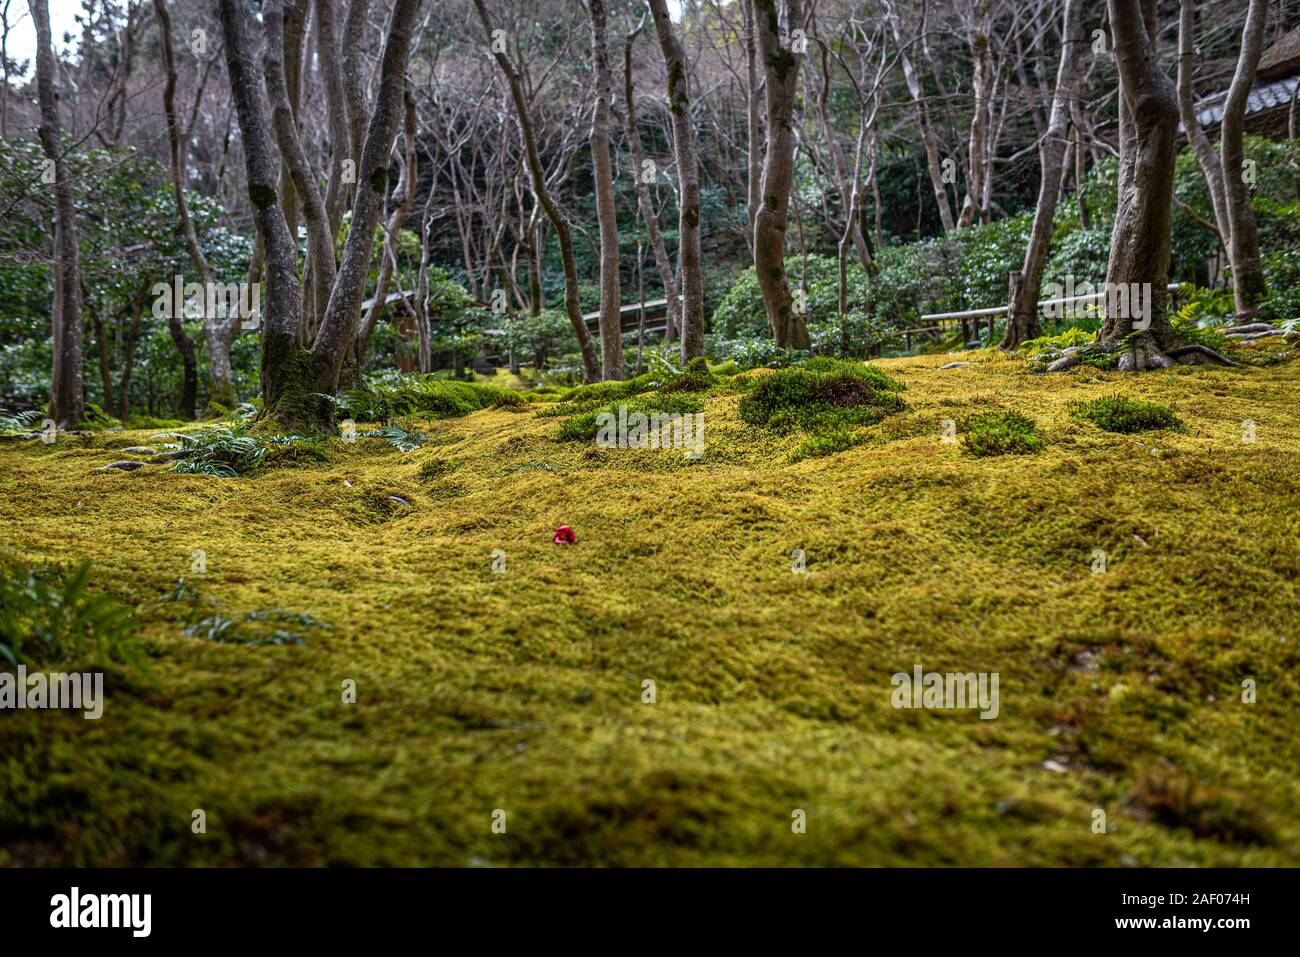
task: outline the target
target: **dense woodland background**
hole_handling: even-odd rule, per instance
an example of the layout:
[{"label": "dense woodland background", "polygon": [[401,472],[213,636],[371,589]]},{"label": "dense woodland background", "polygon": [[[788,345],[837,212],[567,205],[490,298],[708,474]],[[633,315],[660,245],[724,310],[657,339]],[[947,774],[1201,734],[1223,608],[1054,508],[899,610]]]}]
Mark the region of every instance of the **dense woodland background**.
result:
[{"label": "dense woodland background", "polygon": [[[311,389],[328,393],[392,368],[466,376],[485,356],[534,382],[629,377],[657,362],[702,355],[746,367],[793,361],[808,353],[865,356],[927,347],[896,332],[917,327],[921,314],[1005,304],[1010,273],[1023,267],[1048,153],[1057,167],[1041,282],[1105,280],[1115,215],[1120,147],[1118,77],[1107,4],[1058,0],[744,0],[667,3],[487,0],[220,3],[208,0],[90,1],[48,67],[55,116],[41,114],[37,64],[9,47],[30,12],[21,0],[5,0],[0,106],[0,408],[42,409],[50,398],[57,326],[70,304],[56,302],[58,184],[74,207],[81,301],[65,321],[80,328],[83,408],[55,396],[57,419],[194,416],[249,401],[277,403],[286,385],[261,362],[278,311],[302,310],[290,337],[320,360],[322,327],[350,340]],[[1242,56],[1247,7],[1260,19],[1259,49],[1283,39],[1300,20],[1300,4],[1273,2],[1119,4],[1150,10],[1159,64],[1199,99],[1229,88]],[[1258,173],[1250,193],[1265,279],[1245,309],[1293,319],[1298,155],[1287,134],[1243,140]],[[1224,281],[1210,260],[1231,258],[1203,165],[1182,138],[1176,170],[1170,278],[1206,287]],[[274,168],[279,207],[296,249],[294,306],[275,296],[250,191],[241,91],[262,111],[266,168]],[[262,282],[262,325],[166,314],[152,288],[178,274],[188,281]],[[668,298],[676,305],[667,327],[616,332],[613,307]],[[350,259],[345,247],[360,195],[373,196],[364,214],[371,246]],[[1227,293],[1194,294],[1199,317],[1244,311]],[[36,135],[57,122],[59,176],[41,177],[52,151]],[[601,311],[585,356],[573,315]],[[230,60],[233,28],[247,41],[242,75]],[[338,269],[340,297],[327,317],[330,286],[315,275]],[[784,257],[785,288],[764,289],[762,278]],[[386,43],[407,49],[390,70],[381,60]],[[971,323],[961,338],[1005,339]],[[1100,325],[1088,315],[1045,331]],[[366,173],[367,134],[375,132],[374,166]],[[381,190],[354,190],[368,176]],[[692,148],[686,176],[679,147]]]}]

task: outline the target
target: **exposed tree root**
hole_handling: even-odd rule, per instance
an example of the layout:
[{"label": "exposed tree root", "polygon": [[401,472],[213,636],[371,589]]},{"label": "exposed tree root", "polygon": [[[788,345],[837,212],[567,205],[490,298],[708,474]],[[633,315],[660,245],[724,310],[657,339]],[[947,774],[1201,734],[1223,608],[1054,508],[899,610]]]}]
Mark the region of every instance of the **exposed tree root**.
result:
[{"label": "exposed tree root", "polygon": [[1181,347],[1169,350],[1167,354],[1181,362],[1188,364],[1218,364],[1230,367],[1235,367],[1239,364],[1228,359],[1224,356],[1211,348],[1200,344],[1190,344]]},{"label": "exposed tree root", "polygon": [[1045,371],[1049,373],[1066,371],[1078,365],[1090,356],[1113,355],[1119,352],[1115,367],[1118,371],[1129,372],[1168,368],[1176,364],[1217,364],[1230,367],[1239,365],[1213,349],[1199,344],[1185,344],[1170,348],[1163,348],[1150,334],[1142,334],[1117,342],[1096,344],[1060,358],[1051,363]]}]

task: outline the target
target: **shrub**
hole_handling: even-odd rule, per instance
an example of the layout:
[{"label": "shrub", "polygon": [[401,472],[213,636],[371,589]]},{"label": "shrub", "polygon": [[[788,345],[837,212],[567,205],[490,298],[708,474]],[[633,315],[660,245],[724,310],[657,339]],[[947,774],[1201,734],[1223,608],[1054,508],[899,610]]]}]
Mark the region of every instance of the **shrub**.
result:
[{"label": "shrub", "polygon": [[1032,421],[1019,413],[1010,411],[985,413],[973,417],[965,423],[965,450],[968,454],[979,457],[1006,454],[1030,454],[1040,451],[1046,444]]},{"label": "shrub", "polygon": [[12,664],[93,660],[101,663],[114,659],[135,663],[132,643],[136,626],[129,609],[109,597],[89,594],[90,564],[84,562],[68,573],[52,568],[31,569],[11,555],[0,555],[0,657]]},{"label": "shrub", "polygon": [[1181,422],[1171,409],[1154,403],[1130,399],[1123,396],[1116,395],[1101,398],[1075,406],[1073,410],[1075,416],[1089,421],[1105,431],[1119,433],[1132,433],[1160,429],[1181,429]]}]

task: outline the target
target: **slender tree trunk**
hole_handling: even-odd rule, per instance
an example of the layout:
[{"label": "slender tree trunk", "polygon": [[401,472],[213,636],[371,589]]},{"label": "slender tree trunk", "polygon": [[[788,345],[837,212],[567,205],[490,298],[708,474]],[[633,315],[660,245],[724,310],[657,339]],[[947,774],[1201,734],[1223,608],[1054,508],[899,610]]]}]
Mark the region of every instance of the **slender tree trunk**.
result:
[{"label": "slender tree trunk", "polygon": [[55,224],[53,268],[54,276],[54,296],[52,310],[53,352],[50,417],[60,425],[82,422],[85,418],[82,367],[83,328],[78,234],[74,199],[64,156],[55,80],[57,65],[53,50],[47,0],[28,0],[37,38],[36,61],[36,81],[40,112],[39,138],[47,161],[54,170]]},{"label": "slender tree trunk", "polygon": [[1228,212],[1222,163],[1209,138],[1204,132],[1197,118],[1193,82],[1195,63],[1195,0],[1181,0],[1179,23],[1179,53],[1176,88],[1182,122],[1191,146],[1203,173],[1207,185],[1218,233],[1225,250],[1231,251],[1231,224]]},{"label": "slender tree trunk", "polygon": [[230,85],[241,132],[249,195],[263,254],[266,292],[262,299],[262,385],[264,414],[291,430],[301,425],[311,429],[328,415],[321,401],[314,398],[309,357],[298,343],[298,330],[301,322],[296,243],[290,233],[276,191],[279,168],[278,157],[273,146],[262,78],[256,64],[254,46],[242,0],[220,0],[219,6]]},{"label": "slender tree trunk", "polygon": [[[127,335],[117,395],[118,402],[116,416],[121,419],[125,419],[129,412],[130,390],[134,368],[135,356],[145,305],[144,289],[133,304],[131,327]],[[197,370],[193,376],[197,387]]]},{"label": "slender tree trunk", "polygon": [[[520,123],[534,195],[554,227],[559,242],[565,278],[565,308],[575,332],[582,357],[585,382],[600,381],[601,366],[589,332],[583,319],[578,294],[578,283],[570,223],[550,195],[537,144],[522,78],[503,49],[493,48],[493,55],[506,78]],[[492,24],[483,0],[473,0],[490,45],[495,45]],[[540,247],[536,253],[540,259]]]},{"label": "slender tree trunk", "polygon": [[597,215],[600,241],[600,306],[599,329],[601,343],[602,375],[605,380],[619,380],[625,377],[621,325],[621,294],[618,228],[613,169],[610,153],[610,121],[612,85],[607,46],[607,32],[604,0],[587,0],[591,26],[593,71],[595,76],[595,105],[589,139],[593,160]]},{"label": "slender tree trunk", "polygon": [[967,178],[967,191],[957,224],[960,229],[970,225],[985,208],[984,199],[989,171],[987,163],[991,118],[989,110],[994,79],[991,53],[989,47],[989,0],[978,0],[978,20],[971,38],[970,47],[973,64],[972,87],[974,102],[969,137],[969,174]]},{"label": "slender tree trunk", "polygon": [[669,107],[672,118],[674,142],[680,187],[679,202],[679,269],[682,286],[682,308],[680,354],[683,364],[703,354],[704,321],[700,216],[700,188],[695,129],[691,111],[691,97],[688,66],[684,49],[673,27],[665,0],[648,0],[667,69]]},{"label": "slender tree trunk", "polygon": [[754,0],[741,0],[745,34],[747,140],[747,205],[749,232],[747,238],[752,256],[754,229],[761,202],[762,154],[761,119],[759,92],[759,79],[754,12]]},{"label": "slender tree trunk", "polygon": [[1239,320],[1248,321],[1261,315],[1260,305],[1267,292],[1260,256],[1257,224],[1250,201],[1250,185],[1246,182],[1245,157],[1243,142],[1246,107],[1262,53],[1269,0],[1250,0],[1234,77],[1225,101],[1221,132],[1221,144],[1227,215],[1231,229],[1230,260],[1232,265],[1235,307]]},{"label": "slender tree trunk", "polygon": [[1065,170],[1064,159],[1068,137],[1070,103],[1076,97],[1084,44],[1082,17],[1082,0],[1065,0],[1061,56],[1048,125],[1040,145],[1040,188],[1031,233],[1022,268],[1012,275],[1009,317],[1001,347],[1010,350],[1039,335],[1038,300],[1050,246],[1053,222]]},{"label": "slender tree trunk", "polygon": [[168,330],[182,361],[182,387],[176,410],[177,415],[182,419],[193,420],[197,415],[197,386],[198,382],[196,349],[194,341],[186,332],[179,317],[174,314],[168,317]]},{"label": "slender tree trunk", "polygon": [[329,233],[332,243],[338,235],[344,208],[349,192],[343,181],[344,162],[351,159],[351,144],[346,97],[339,67],[338,39],[334,16],[334,0],[314,0],[316,15],[316,46],[319,70],[322,78],[326,105],[330,152],[330,166],[324,203],[329,224]]},{"label": "slender tree trunk", "polygon": [[625,37],[624,59],[626,130],[631,156],[639,212],[646,225],[656,269],[662,282],[667,303],[667,317],[664,341],[668,342],[674,339],[679,321],[681,306],[676,282],[654,208],[648,184],[643,177],[643,155],[639,135],[632,74],[632,61],[633,43],[642,28],[638,27]]},{"label": "slender tree trunk", "polygon": [[[897,15],[890,0],[885,0],[885,15],[899,51],[900,62],[909,92],[917,108],[919,125],[926,154],[927,168],[944,232],[952,232],[956,227],[943,178],[942,159],[939,148],[939,142],[932,123],[922,82],[907,51],[908,44],[903,41]],[[925,29],[924,18],[921,25],[922,35]]]},{"label": "slender tree trunk", "polygon": [[405,95],[404,122],[404,155],[395,192],[396,204],[386,223],[383,257],[371,308],[364,317],[357,339],[355,351],[355,369],[363,369],[370,338],[383,310],[395,268],[400,230],[413,209],[418,181],[418,164],[416,144],[416,113],[414,100],[408,89]]},{"label": "slender tree trunk", "polygon": [[359,182],[353,207],[351,223],[340,266],[312,352],[317,393],[333,394],[337,390],[343,362],[354,345],[362,299],[372,256],[373,232],[381,212],[386,190],[389,159],[403,107],[406,70],[414,19],[422,0],[395,0],[382,55],[379,86],[361,154]]},{"label": "slender tree trunk", "polygon": [[1157,30],[1156,0],[1107,0],[1120,83],[1120,155],[1118,201],[1111,243],[1106,286],[1106,315],[1093,348],[1118,354],[1118,370],[1127,371],[1169,367],[1173,362],[1228,361],[1203,346],[1184,344],[1173,330],[1166,310],[1170,252],[1170,230],[1178,108],[1175,87],[1159,66],[1155,41]]},{"label": "slender tree trunk", "polygon": [[[171,177],[178,218],[187,251],[205,289],[210,289],[217,278],[200,245],[185,194],[184,183],[187,164],[187,153],[175,106],[177,76],[172,39],[171,20],[166,0],[153,0],[154,11],[159,24],[160,46],[166,77],[163,95],[164,114],[167,126]],[[210,401],[231,408],[237,402],[224,323],[205,311],[202,318],[202,329],[213,360],[210,364]],[[194,361],[195,346],[179,317],[169,317],[169,332],[185,364]],[[187,391],[182,397],[180,410],[189,410],[187,418],[195,418],[196,408]],[[180,310],[180,304],[173,303],[173,313]]]},{"label": "slender tree trunk", "polygon": [[[804,317],[793,309],[790,289],[784,266],[784,251],[793,173],[795,140],[793,109],[799,76],[800,56],[791,46],[782,46],[777,0],[755,0],[756,29],[765,70],[767,147],[762,182],[762,205],[755,224],[755,268],[776,345],[781,348],[808,350],[810,342]],[[784,0],[787,30],[802,28],[800,0]]]}]

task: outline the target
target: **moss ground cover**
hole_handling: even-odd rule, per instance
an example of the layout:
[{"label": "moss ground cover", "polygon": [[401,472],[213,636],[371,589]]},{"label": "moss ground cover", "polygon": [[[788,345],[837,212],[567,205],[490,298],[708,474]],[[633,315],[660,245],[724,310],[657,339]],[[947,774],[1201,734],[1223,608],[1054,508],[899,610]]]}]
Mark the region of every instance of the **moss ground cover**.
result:
[{"label": "moss ground cover", "polygon": [[[104,718],[32,710],[0,716],[0,864],[787,864],[1300,865],[1300,633],[1299,435],[1294,424],[1300,386],[1294,359],[1259,368],[1181,368],[1134,377],[1092,369],[1043,378],[1021,363],[982,353],[973,366],[939,371],[944,355],[880,362],[907,399],[829,456],[790,461],[809,434],[745,421],[738,408],[754,391],[696,393],[707,415],[706,452],[697,460],[653,450],[602,450],[557,436],[558,419],[491,407],[420,425],[431,441],[406,453],[379,439],[326,440],[236,479],[168,473],[164,462],[128,472],[96,470],[153,432],[109,432],[0,446],[0,539],[31,564],[93,568],[88,588],[135,609],[135,647],[148,672],[108,663]],[[918,663],[930,671],[998,671],[1002,702],[997,721],[961,711],[894,710],[889,677]],[[972,457],[943,439],[943,420],[1028,409],[1045,444],[1036,454]],[[1074,417],[1076,405],[1119,393],[1174,410],[1184,429],[1139,435],[1107,433]],[[302,642],[218,642],[192,627],[194,606],[250,627],[271,613],[321,626],[282,625]],[[1111,833],[1092,834],[1093,809],[1106,810]],[[560,524],[575,529],[575,546],[551,544]],[[208,834],[190,833],[194,808],[206,810]],[[794,808],[807,812],[807,834],[790,833]],[[179,579],[202,598],[171,602]],[[507,834],[491,832],[493,810],[507,811]],[[1241,703],[1244,679],[1257,682],[1257,703]],[[655,681],[657,703],[642,703],[644,680]],[[346,680],[356,681],[356,704],[341,702]],[[193,549],[205,551],[205,572],[192,573]],[[1242,442],[1244,419],[1256,423],[1256,441]],[[1093,574],[1095,549],[1106,552],[1105,573]]]}]

